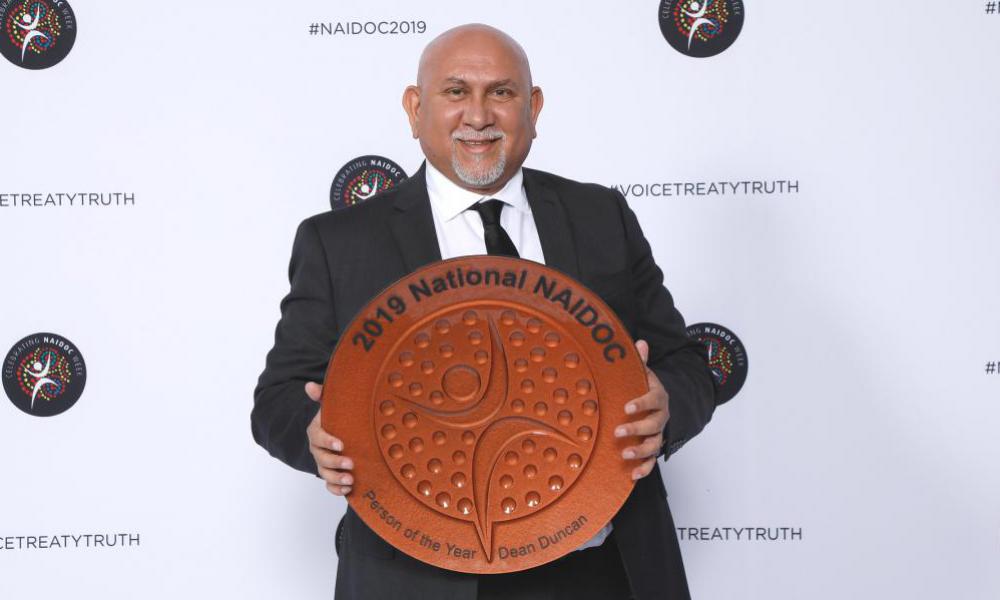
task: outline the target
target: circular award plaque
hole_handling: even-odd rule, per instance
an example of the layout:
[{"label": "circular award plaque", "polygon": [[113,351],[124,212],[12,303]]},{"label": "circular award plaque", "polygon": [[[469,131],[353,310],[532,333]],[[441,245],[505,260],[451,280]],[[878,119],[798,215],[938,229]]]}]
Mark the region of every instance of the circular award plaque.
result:
[{"label": "circular award plaque", "polygon": [[624,403],[648,391],[644,367],[625,328],[601,298],[567,275],[534,262],[493,256],[476,256],[436,262],[398,280],[364,307],[341,337],[328,368],[322,398],[322,427],[345,442],[344,454],[354,459],[352,492],[346,498],[355,512],[381,538],[407,555],[445,569],[480,574],[519,571],[552,561],[576,549],[599,531],[624,503],[634,484],[630,473],[638,463],[621,458],[623,448],[638,443],[638,437],[614,438],[614,428],[627,420]]}]

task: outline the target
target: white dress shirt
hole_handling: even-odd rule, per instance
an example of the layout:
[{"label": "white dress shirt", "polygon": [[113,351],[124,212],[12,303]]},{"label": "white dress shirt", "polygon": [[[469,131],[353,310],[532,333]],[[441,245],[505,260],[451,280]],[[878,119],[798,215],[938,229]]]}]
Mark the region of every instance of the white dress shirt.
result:
[{"label": "white dress shirt", "polygon": [[523,186],[523,175],[520,169],[499,192],[489,196],[463,189],[451,181],[428,162],[426,166],[427,191],[430,198],[436,233],[442,260],[460,256],[487,254],[484,238],[484,227],[480,215],[474,210],[467,210],[476,203],[490,199],[499,199],[505,203],[499,222],[517,249],[520,257],[544,264],[544,258],[537,230]]},{"label": "white dress shirt", "polygon": [[[538,233],[523,185],[523,174],[520,168],[498,193],[486,196],[461,188],[427,162],[426,167],[426,181],[441,258],[446,259],[462,256],[487,254],[482,219],[476,210],[466,210],[477,203],[491,199],[502,200],[505,205],[501,213],[500,224],[507,233],[517,250],[520,257],[544,264],[544,258]],[[612,523],[608,522],[595,536],[581,545],[577,550],[601,545],[612,530]]]}]

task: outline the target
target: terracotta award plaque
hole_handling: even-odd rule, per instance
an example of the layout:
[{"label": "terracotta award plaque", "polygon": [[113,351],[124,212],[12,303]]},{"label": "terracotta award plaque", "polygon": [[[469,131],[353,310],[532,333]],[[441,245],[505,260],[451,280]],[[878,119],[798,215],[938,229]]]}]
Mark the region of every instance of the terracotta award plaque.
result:
[{"label": "terracotta award plaque", "polygon": [[390,545],[415,558],[445,569],[473,573],[505,573],[534,567],[568,554],[596,534],[622,506],[632,488],[631,470],[639,463],[621,458],[622,449],[639,441],[637,437],[614,438],[614,427],[642,415],[626,416],[624,403],[648,391],[643,365],[625,328],[599,297],[565,274],[530,261],[479,255],[434,263],[397,281],[369,303],[343,333],[327,371],[322,401],[322,427],[345,442],[344,454],[354,459],[354,485],[347,499],[360,518]]}]

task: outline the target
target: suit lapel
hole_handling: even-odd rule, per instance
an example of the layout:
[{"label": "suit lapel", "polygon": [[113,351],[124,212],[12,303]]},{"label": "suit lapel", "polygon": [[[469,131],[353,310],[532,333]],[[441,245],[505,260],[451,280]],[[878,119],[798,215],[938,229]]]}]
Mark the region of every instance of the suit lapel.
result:
[{"label": "suit lapel", "polygon": [[411,272],[423,266],[441,259],[429,198],[426,189],[425,168],[423,163],[419,170],[411,177],[399,185],[397,196],[393,206],[394,211],[389,220],[389,226],[408,272]]},{"label": "suit lapel", "polygon": [[567,216],[559,197],[553,189],[544,183],[536,172],[530,169],[523,169],[525,190],[541,243],[546,265],[557,269],[579,280],[580,273],[572,230],[569,224]]}]

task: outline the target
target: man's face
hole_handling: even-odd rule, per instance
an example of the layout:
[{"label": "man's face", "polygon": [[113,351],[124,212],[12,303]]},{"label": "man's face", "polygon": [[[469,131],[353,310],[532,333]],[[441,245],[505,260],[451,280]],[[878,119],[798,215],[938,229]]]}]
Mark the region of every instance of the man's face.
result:
[{"label": "man's face", "polygon": [[528,66],[522,55],[502,39],[483,32],[471,32],[446,40],[430,49],[421,64],[418,85],[407,88],[403,98],[414,136],[419,138],[423,152],[432,165],[461,187],[486,194],[498,191],[513,175],[525,160],[535,134],[535,123],[542,104],[541,89],[531,87]]}]

